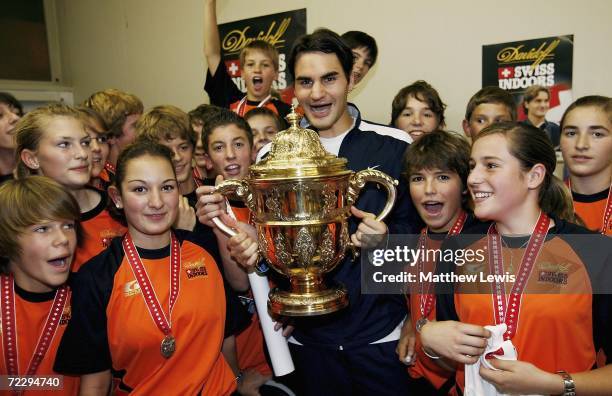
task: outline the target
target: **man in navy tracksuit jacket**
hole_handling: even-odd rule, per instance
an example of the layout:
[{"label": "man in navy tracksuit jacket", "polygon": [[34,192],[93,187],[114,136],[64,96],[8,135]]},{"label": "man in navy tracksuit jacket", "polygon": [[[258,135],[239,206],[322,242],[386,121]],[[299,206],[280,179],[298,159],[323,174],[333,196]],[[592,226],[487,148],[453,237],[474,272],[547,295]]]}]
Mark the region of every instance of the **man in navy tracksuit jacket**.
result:
[{"label": "man in navy tracksuit jacket", "polygon": [[[395,352],[401,324],[407,313],[405,298],[400,295],[362,295],[360,262],[347,253],[347,257],[327,278],[344,284],[349,293],[349,307],[332,314],[297,319],[290,343],[299,383],[298,395],[405,395],[409,380],[405,367],[399,361]],[[308,127],[317,131],[326,150],[348,160],[347,167],[353,171],[374,168],[388,174],[399,181],[397,200],[393,210],[384,223],[362,220],[370,226],[364,229],[400,234],[418,233],[421,227],[419,218],[411,202],[406,182],[402,176],[402,158],[411,139],[408,134],[395,129],[362,120],[356,107],[346,102],[351,83],[349,79],[352,65],[352,53],[334,32],[321,29],[297,39],[289,59],[289,70],[294,72],[296,97],[304,110]],[[379,214],[386,201],[386,190],[368,182],[362,190],[355,206],[361,210],[373,214]],[[352,215],[349,219],[350,233],[353,239],[362,219]],[[264,156],[268,146],[259,154]]]}]

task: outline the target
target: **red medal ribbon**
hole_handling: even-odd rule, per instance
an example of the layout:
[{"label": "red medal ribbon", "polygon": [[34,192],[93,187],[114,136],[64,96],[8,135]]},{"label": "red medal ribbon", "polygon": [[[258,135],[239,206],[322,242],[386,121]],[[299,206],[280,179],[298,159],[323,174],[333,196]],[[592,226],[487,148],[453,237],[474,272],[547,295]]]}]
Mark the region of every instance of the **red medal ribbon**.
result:
[{"label": "red medal ribbon", "polygon": [[[2,320],[2,339],[4,351],[5,364],[7,368],[7,374],[13,376],[19,375],[16,315],[15,304],[14,279],[12,275],[1,275],[1,290],[2,296],[1,300]],[[26,372],[21,375],[34,375],[45,356],[55,335],[66,303],[68,299],[69,291],[68,286],[64,285],[57,289],[54,300],[28,366]],[[12,394],[17,395],[22,394],[24,391],[13,391]]]},{"label": "red medal ribbon", "polygon": [[115,166],[108,162],[106,162],[104,166],[104,167],[107,171],[113,173],[111,174],[116,174],[116,170]]},{"label": "red medal ribbon", "polygon": [[202,186],[202,181],[201,181],[203,178],[200,172],[197,168],[198,167],[193,167],[192,170],[192,174],[194,181],[196,185],[196,188]]},{"label": "red medal ribbon", "polygon": [[167,318],[160,304],[152,284],[130,235],[128,231],[123,240],[123,247],[127,260],[138,283],[141,289],[141,293],[146,304],[149,312],[154,322],[164,335],[168,336],[171,332],[171,316],[173,307],[178,297],[180,286],[179,278],[181,257],[179,244],[174,234],[171,234],[170,276],[169,312]]},{"label": "red medal ribbon", "polygon": [[[425,286],[422,281],[420,284],[420,308],[421,318],[427,318],[433,309],[433,304],[435,299],[435,295],[430,293],[431,284],[429,283]],[[421,232],[419,240],[419,249],[423,252],[417,264],[418,273],[423,273],[425,269],[423,257],[426,253],[427,227],[425,227]],[[461,211],[455,223],[448,232],[446,237],[454,236],[460,234],[467,218],[467,212]]]},{"label": "red medal ribbon", "polygon": [[612,228],[612,224],[610,224],[611,220],[612,212],[612,199],[611,201],[612,184],[609,189],[606,206],[604,211],[602,227],[600,231],[602,235],[606,235],[607,230]]},{"label": "red medal ribbon", "polygon": [[536,226],[530,237],[524,254],[523,255],[516,279],[510,292],[509,300],[506,300],[505,283],[497,281],[504,273],[503,259],[501,245],[501,238],[493,222],[489,228],[488,233],[489,267],[491,272],[496,278],[496,283],[492,286],[493,290],[492,296],[495,320],[496,324],[506,323],[507,329],[504,335],[504,340],[508,340],[512,339],[516,332],[519,318],[522,295],[534,266],[534,264],[542,248],[547,235],[550,223],[550,218],[544,213],[540,213]]},{"label": "red medal ribbon", "polygon": [[[247,101],[247,96],[244,96],[239,103],[236,108],[235,111],[239,116],[244,117],[245,113],[245,109]],[[265,98],[261,101],[259,103],[256,107],[259,108],[264,106],[271,98],[271,94]]]}]

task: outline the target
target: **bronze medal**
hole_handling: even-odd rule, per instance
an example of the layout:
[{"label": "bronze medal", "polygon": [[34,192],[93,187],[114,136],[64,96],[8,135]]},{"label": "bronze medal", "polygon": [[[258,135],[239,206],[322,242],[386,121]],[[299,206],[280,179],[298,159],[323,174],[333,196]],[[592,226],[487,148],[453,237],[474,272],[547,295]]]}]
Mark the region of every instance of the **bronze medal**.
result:
[{"label": "bronze medal", "polygon": [[123,240],[123,246],[128,262],[139,285],[142,291],[142,295],[152,319],[165,336],[160,345],[160,354],[166,359],[170,358],[176,350],[176,343],[175,339],[171,333],[171,322],[172,310],[178,297],[180,286],[179,276],[181,259],[179,242],[172,233],[171,238],[170,272],[171,276],[170,282],[169,311],[167,317],[163,310],[148,275],[130,235],[128,231]]},{"label": "bronze medal", "polygon": [[172,335],[168,334],[162,341],[160,347],[160,351],[162,356],[167,359],[171,357],[175,351],[176,349],[176,343],[175,339]]}]

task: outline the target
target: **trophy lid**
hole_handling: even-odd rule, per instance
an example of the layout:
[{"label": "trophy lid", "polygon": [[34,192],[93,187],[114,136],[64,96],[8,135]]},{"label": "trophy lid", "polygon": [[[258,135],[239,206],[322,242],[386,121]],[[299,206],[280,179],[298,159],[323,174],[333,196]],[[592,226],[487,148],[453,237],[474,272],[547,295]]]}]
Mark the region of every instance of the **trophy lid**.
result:
[{"label": "trophy lid", "polygon": [[250,166],[250,177],[254,179],[270,179],[304,177],[328,176],[344,174],[351,171],[346,169],[347,160],[336,156],[326,151],[319,139],[319,135],[314,130],[301,128],[299,124],[301,116],[295,112],[295,106],[292,106],[292,111],[286,118],[290,124],[289,128],[276,134],[268,154],[265,159],[256,164]]}]

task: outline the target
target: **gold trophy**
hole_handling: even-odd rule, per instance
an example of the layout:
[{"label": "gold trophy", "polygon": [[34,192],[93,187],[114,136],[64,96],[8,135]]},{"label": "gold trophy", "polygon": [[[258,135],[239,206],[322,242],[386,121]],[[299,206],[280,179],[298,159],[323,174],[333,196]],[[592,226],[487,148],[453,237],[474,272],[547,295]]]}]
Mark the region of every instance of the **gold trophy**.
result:
[{"label": "gold trophy", "polygon": [[[325,151],[316,132],[299,127],[300,116],[293,111],[287,117],[291,127],[277,134],[267,157],[249,168],[249,178],[240,180],[225,180],[216,187],[216,192],[242,199],[251,211],[257,231],[259,249],[272,268],[290,279],[290,292],[275,288],[269,292],[268,310],[274,314],[288,316],[312,316],[334,312],[348,305],[347,290],[341,285],[326,287],[322,275],[329,272],[343,259],[350,242],[347,219],[350,215],[350,207],[355,201],[366,182],[376,182],[384,187],[388,194],[386,205],[376,219],[383,220],[391,210],[395,202],[397,181],[380,171],[369,169],[356,172],[346,169],[347,159],[337,157]],[[231,236],[236,232],[215,218],[216,225]]]}]

